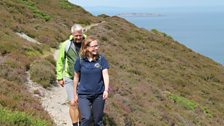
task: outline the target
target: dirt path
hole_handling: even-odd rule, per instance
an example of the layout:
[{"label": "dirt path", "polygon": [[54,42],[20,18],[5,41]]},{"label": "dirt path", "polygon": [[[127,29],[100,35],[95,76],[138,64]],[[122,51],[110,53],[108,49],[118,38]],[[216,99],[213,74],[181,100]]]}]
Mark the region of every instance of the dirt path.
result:
[{"label": "dirt path", "polygon": [[53,87],[50,89],[46,89],[31,80],[29,72],[27,72],[28,77],[27,78],[27,86],[29,90],[34,96],[39,98],[43,107],[49,114],[54,121],[56,125],[57,126],[71,126],[71,123],[70,118],[68,112],[68,106],[66,97],[66,93],[64,89],[64,88],[57,86]]},{"label": "dirt path", "polygon": [[[34,82],[30,79],[30,74],[28,70],[27,73],[27,86],[29,90],[34,96],[39,98],[43,107],[49,114],[57,126],[71,126],[72,124],[71,120],[70,120],[68,103],[67,99],[67,95],[64,88],[59,86],[55,86],[48,89],[43,88],[41,85]],[[55,50],[53,55],[56,61],[56,59],[58,54],[58,50]]]},{"label": "dirt path", "polygon": [[88,31],[89,30],[93,27],[98,26],[100,24],[104,23],[106,21],[102,21],[102,22],[88,25],[89,26],[84,27],[84,32]]},{"label": "dirt path", "polygon": [[28,41],[29,42],[38,44],[42,44],[41,43],[34,39],[30,37],[24,33],[15,32],[17,33],[15,34],[22,38]]}]

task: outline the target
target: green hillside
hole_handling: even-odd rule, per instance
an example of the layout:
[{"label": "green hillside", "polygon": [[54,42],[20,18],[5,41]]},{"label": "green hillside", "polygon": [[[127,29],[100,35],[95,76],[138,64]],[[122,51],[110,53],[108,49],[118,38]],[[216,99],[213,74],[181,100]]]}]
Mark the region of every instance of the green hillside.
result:
[{"label": "green hillside", "polygon": [[[105,125],[132,126],[132,125],[143,126],[172,126],[176,125],[181,126],[222,126],[224,123],[224,67],[221,65],[187,48],[174,40],[169,36],[156,30],[149,31],[141,29],[121,18],[115,16],[111,17],[104,15],[96,17],[87,12],[80,7],[71,4],[63,0],[0,0],[0,7],[0,80],[1,84],[0,93],[0,125],[10,126],[15,124],[20,125],[53,125],[53,121],[40,105],[39,101],[28,92],[25,86],[27,75],[26,71],[31,71],[31,79],[40,83],[47,88],[55,83],[54,61],[52,55],[52,49],[57,48],[58,44],[69,36],[70,28],[73,23],[79,23],[85,26],[96,23],[101,23],[87,32],[87,35],[93,35],[99,38],[101,51],[105,54],[110,64],[110,72],[111,88],[110,97],[106,103],[105,116]],[[41,44],[32,43],[19,37],[16,33],[24,33],[40,42]],[[2,118],[5,114],[8,118]]]},{"label": "green hillside", "polygon": [[175,41],[170,37],[164,33],[161,33],[156,30],[148,31],[138,28],[124,20],[118,17],[107,17],[103,19],[107,22],[89,32],[89,34],[95,34],[100,40],[105,54],[110,61],[111,68],[110,72],[111,76],[112,96],[109,101],[108,106],[108,113],[115,121],[119,125],[179,125],[220,125],[224,124],[223,120],[224,110],[223,104],[224,100],[224,95],[223,91],[224,87],[224,67],[201,55],[196,53]]}]

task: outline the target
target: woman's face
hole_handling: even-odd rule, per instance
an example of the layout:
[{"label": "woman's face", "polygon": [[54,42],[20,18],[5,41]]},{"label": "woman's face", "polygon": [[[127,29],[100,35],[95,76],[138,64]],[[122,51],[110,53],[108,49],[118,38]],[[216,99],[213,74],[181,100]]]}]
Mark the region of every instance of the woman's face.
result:
[{"label": "woman's face", "polygon": [[98,53],[99,46],[97,40],[94,40],[94,42],[93,40],[87,48],[88,51],[93,55],[99,54]]}]

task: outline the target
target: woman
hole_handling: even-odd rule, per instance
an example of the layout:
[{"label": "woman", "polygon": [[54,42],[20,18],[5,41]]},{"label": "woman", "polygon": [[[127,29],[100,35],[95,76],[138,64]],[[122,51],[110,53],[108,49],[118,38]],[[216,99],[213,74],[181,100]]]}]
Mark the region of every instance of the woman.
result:
[{"label": "woman", "polygon": [[[109,66],[105,57],[99,54],[98,51],[99,47],[98,43],[96,39],[90,36],[85,39],[85,40],[82,44],[80,52],[80,58],[77,58],[76,62],[74,66],[75,73],[74,76],[74,94],[75,100],[74,98],[74,103],[78,104],[81,114],[82,119],[81,121],[81,125],[84,126],[89,126],[91,121],[91,112],[93,112],[94,126],[102,126],[103,124],[103,113],[105,101],[108,97],[109,77],[108,70]],[[79,81],[78,90],[77,89],[77,85]]]}]

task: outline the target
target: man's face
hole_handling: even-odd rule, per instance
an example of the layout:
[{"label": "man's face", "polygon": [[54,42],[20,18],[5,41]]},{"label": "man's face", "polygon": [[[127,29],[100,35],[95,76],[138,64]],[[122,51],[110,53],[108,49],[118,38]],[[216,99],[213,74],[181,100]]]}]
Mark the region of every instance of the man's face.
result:
[{"label": "man's face", "polygon": [[74,41],[77,43],[81,43],[83,38],[82,31],[80,30],[81,31],[76,31],[72,33],[73,37],[74,37]]}]

